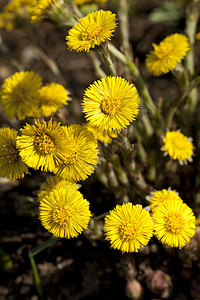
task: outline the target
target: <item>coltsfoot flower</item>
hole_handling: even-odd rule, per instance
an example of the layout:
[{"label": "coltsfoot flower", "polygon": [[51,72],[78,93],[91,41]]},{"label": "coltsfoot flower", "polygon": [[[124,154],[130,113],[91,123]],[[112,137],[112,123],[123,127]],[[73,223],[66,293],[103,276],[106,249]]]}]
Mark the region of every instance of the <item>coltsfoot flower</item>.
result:
[{"label": "coltsfoot flower", "polygon": [[72,125],[68,126],[63,126],[62,129],[64,133],[65,145],[68,152],[63,159],[56,168],[54,172],[57,175],[67,180],[72,181],[77,181],[84,180],[90,175],[94,172],[95,168],[93,167],[97,164],[98,152],[98,145],[97,141],[92,133],[87,130],[87,129],[80,125]]},{"label": "coltsfoot flower", "polygon": [[20,129],[22,135],[17,138],[17,147],[20,151],[20,155],[25,163],[30,167],[35,169],[39,169],[52,172],[58,164],[63,159],[63,155],[67,153],[64,134],[62,129],[60,128],[60,124],[51,120],[48,123],[44,121],[35,120],[35,125],[25,124],[24,128]]},{"label": "coltsfoot flower", "polygon": [[40,88],[39,93],[39,99],[38,116],[36,117],[44,116],[46,117],[51,115],[53,113],[59,108],[63,107],[67,102],[68,98],[68,94],[64,87],[60,84],[56,83],[50,83]]},{"label": "coltsfoot flower", "polygon": [[10,179],[18,179],[23,178],[25,174],[28,174],[28,169],[24,162],[22,160],[16,147],[16,143],[17,133],[14,129],[6,128],[1,128],[0,131],[0,176],[2,177],[6,177]]},{"label": "coltsfoot flower", "polygon": [[154,227],[155,235],[162,243],[172,247],[177,247],[181,248],[188,242],[189,242],[191,237],[195,234],[195,217],[190,207],[180,201],[175,201],[167,200],[161,204],[156,207],[152,215],[153,220],[154,219],[155,223]]},{"label": "coltsfoot flower", "polygon": [[176,33],[166,37],[159,45],[153,44],[153,46],[154,50],[149,53],[151,54],[147,54],[146,63],[147,68],[149,72],[155,76],[159,76],[163,74],[165,74],[174,69],[177,63],[181,62],[181,61],[186,55],[190,48],[190,45],[187,37],[181,34]]},{"label": "coltsfoot flower", "polygon": [[200,41],[200,32],[198,32],[195,36],[198,41]]},{"label": "coltsfoot flower", "polygon": [[189,138],[185,136],[179,131],[169,131],[165,133],[167,134],[166,135],[164,139],[163,138],[164,146],[160,149],[166,152],[163,154],[165,155],[169,154],[170,157],[175,160],[178,159],[179,163],[182,165],[187,163],[187,161],[192,162],[192,157],[194,149],[193,143],[192,142],[192,138]]},{"label": "coltsfoot flower", "polygon": [[183,202],[183,201],[180,197],[176,191],[171,190],[171,188],[168,188],[168,190],[164,189],[158,191],[154,191],[151,195],[146,197],[146,199],[150,201],[150,207],[152,211],[159,205],[167,200],[175,201],[179,201]]},{"label": "coltsfoot flower", "polygon": [[78,189],[78,187],[74,182],[70,182],[63,179],[59,177],[54,175],[51,175],[46,178],[46,179],[42,184],[40,188],[40,190],[38,194],[38,199],[40,200],[45,196],[49,195],[53,190],[62,188],[69,189],[69,188]]},{"label": "coltsfoot flower", "polygon": [[83,230],[87,229],[91,217],[91,213],[89,209],[89,204],[87,200],[83,198],[81,193],[75,189],[69,188],[70,189],[62,188],[53,190],[49,195],[44,196],[41,200],[39,208],[40,214],[40,219],[44,227],[56,237],[67,238],[71,238],[76,237],[81,234]]},{"label": "coltsfoot flower", "polygon": [[86,17],[79,19],[78,24],[74,25],[69,31],[66,37],[67,44],[70,50],[74,50],[78,52],[81,51],[85,51],[89,52],[90,48],[95,48],[95,46],[98,46],[107,40],[110,40],[116,26],[116,15],[109,11],[100,10],[95,12],[89,13]]},{"label": "coltsfoot flower", "polygon": [[38,106],[39,102],[39,90],[41,86],[42,82],[40,76],[32,71],[28,71],[26,72],[17,72],[13,75],[6,79],[3,84],[0,96],[0,103],[3,109],[5,114],[8,118],[12,118],[17,117],[21,120],[28,116],[34,116],[34,113]]},{"label": "coltsfoot flower", "polygon": [[48,16],[48,11],[50,11],[51,7],[57,2],[59,1],[57,0],[34,0],[31,6],[30,12],[31,16],[31,21],[34,23],[39,23]]},{"label": "coltsfoot flower", "polygon": [[139,111],[139,97],[136,89],[134,85],[129,83],[123,78],[116,76],[110,76],[96,81],[87,88],[85,92],[82,104],[83,110],[86,116],[86,120],[89,121],[91,126],[95,126],[101,129],[109,132],[116,131],[120,131],[128,126],[132,121],[136,119]]},{"label": "coltsfoot flower", "polygon": [[81,5],[90,3],[94,2],[98,4],[105,4],[103,3],[107,2],[107,0],[74,0],[75,4],[77,5]]},{"label": "coltsfoot flower", "polygon": [[149,212],[143,209],[141,205],[134,205],[131,203],[121,205],[117,205],[115,209],[109,212],[109,213],[105,218],[105,223],[104,227],[106,239],[111,243],[111,247],[115,249],[121,250],[123,252],[138,252],[139,249],[144,246],[148,243],[153,233],[153,222],[150,216]]},{"label": "coltsfoot flower", "polygon": [[12,0],[3,8],[3,12],[1,13],[0,14],[0,28],[4,28],[8,31],[12,31],[17,25],[21,25],[23,17],[24,18],[30,17],[29,16],[29,12],[30,6],[33,1],[27,0]]}]

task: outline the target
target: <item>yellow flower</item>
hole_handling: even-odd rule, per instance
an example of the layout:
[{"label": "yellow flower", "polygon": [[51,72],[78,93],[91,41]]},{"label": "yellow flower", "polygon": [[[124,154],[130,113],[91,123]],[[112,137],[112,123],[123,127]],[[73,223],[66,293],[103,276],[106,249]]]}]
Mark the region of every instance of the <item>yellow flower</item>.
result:
[{"label": "yellow flower", "polygon": [[102,130],[110,131],[119,131],[125,128],[137,117],[139,110],[139,98],[135,86],[131,84],[124,79],[120,77],[110,76],[96,81],[87,88],[85,92],[82,105],[83,107],[83,111],[86,116],[86,120],[89,121],[91,126],[96,126]]},{"label": "yellow flower", "polygon": [[31,8],[30,12],[31,16],[31,21],[34,23],[39,23],[44,19],[48,16],[48,12],[50,11],[52,7],[58,0],[35,0],[32,5]]},{"label": "yellow flower", "polygon": [[200,226],[200,217],[198,217],[195,222],[196,227],[199,226]]},{"label": "yellow flower", "polygon": [[31,3],[30,2],[32,1],[28,0],[12,0],[3,8],[3,12],[1,13],[0,14],[0,28],[4,28],[8,31],[11,31],[16,27],[17,23],[22,23],[23,18],[29,17],[29,11]]},{"label": "yellow flower", "polygon": [[97,163],[98,153],[98,148],[97,150],[98,145],[97,140],[93,137],[95,136],[81,125],[72,125],[68,126],[63,126],[62,128],[65,135],[65,139],[66,149],[68,150],[68,154],[64,157],[62,162],[57,166],[54,173],[65,179],[71,181],[77,181],[84,180],[90,175],[94,172],[94,167]]},{"label": "yellow flower", "polygon": [[159,76],[163,74],[165,74],[174,69],[177,63],[181,62],[181,61],[186,55],[190,48],[190,45],[187,37],[181,34],[176,33],[166,37],[159,45],[153,44],[154,50],[149,53],[151,54],[147,54],[146,63],[147,68],[149,72],[155,76]]},{"label": "yellow flower", "polygon": [[68,94],[64,87],[61,85],[56,83],[52,83],[42,87],[39,91],[40,94],[39,99],[39,104],[38,113],[37,117],[44,116],[46,117],[51,115],[53,113],[59,108],[63,107],[67,102],[68,98]]},{"label": "yellow flower", "polygon": [[97,126],[91,126],[89,122],[86,125],[87,130],[88,130],[93,133],[94,137],[98,140],[102,142],[107,143],[107,144],[112,142],[112,138],[117,138],[117,134],[113,132],[114,133],[108,132],[107,132],[104,130],[99,129]]},{"label": "yellow flower", "polygon": [[46,178],[45,182],[43,182],[40,188],[40,190],[38,194],[38,199],[41,200],[44,196],[48,196],[53,190],[63,188],[67,189],[69,188],[78,189],[78,186],[74,183],[64,180],[61,178],[57,176],[53,176],[51,175]]},{"label": "yellow flower", "polygon": [[150,207],[152,211],[154,211],[158,205],[159,205],[164,202],[168,200],[175,201],[179,201],[183,202],[181,198],[179,196],[177,192],[172,190],[169,187],[168,190],[164,189],[163,189],[159,191],[155,191],[150,195],[152,196],[147,196],[146,199],[150,201]]},{"label": "yellow flower", "polygon": [[85,200],[80,192],[74,189],[59,188],[54,190],[48,195],[44,196],[40,202],[40,208],[39,206],[40,215],[40,219],[44,227],[56,237],[66,238],[70,238],[77,237],[83,230],[87,229],[89,221],[91,217],[91,213],[89,209],[89,203]]},{"label": "yellow flower", "polygon": [[17,138],[17,147],[20,151],[20,155],[25,163],[30,167],[37,169],[41,168],[41,170],[48,171],[54,171],[56,166],[61,160],[63,158],[63,154],[66,153],[65,143],[63,131],[60,127],[60,124],[51,120],[47,123],[43,120],[40,124],[40,120],[35,120],[35,125],[27,124],[21,129],[22,135]]},{"label": "yellow flower", "polygon": [[39,89],[42,82],[40,76],[32,71],[28,72],[18,72],[13,75],[5,80],[2,86],[0,97],[0,103],[7,117],[10,118],[18,117],[21,120],[28,116],[34,116],[34,110],[37,109],[39,101]]},{"label": "yellow flower", "polygon": [[173,131],[169,132],[169,130],[166,134],[166,136],[163,141],[164,142],[164,146],[162,148],[163,151],[165,151],[165,155],[169,154],[169,155],[173,160],[178,159],[180,164],[185,164],[188,162],[186,161],[192,162],[192,158],[194,147],[192,142],[192,138],[188,138],[178,131]]},{"label": "yellow flower", "polygon": [[105,218],[105,223],[104,228],[105,232],[106,240],[110,241],[112,248],[120,250],[123,252],[138,252],[139,249],[144,246],[148,243],[153,233],[153,222],[148,211],[144,210],[141,205],[133,205],[132,203],[128,203],[121,206],[117,205],[115,209],[111,211]]},{"label": "yellow flower", "polygon": [[196,37],[197,40],[200,41],[200,32],[198,32],[195,37]]},{"label": "yellow flower", "polygon": [[18,179],[23,178],[25,174],[28,174],[28,169],[26,165],[22,161],[21,157],[19,156],[19,152],[16,147],[16,141],[17,133],[14,129],[6,128],[1,128],[0,131],[0,176],[2,177],[6,177],[10,179]]},{"label": "yellow flower", "polygon": [[116,26],[116,15],[110,11],[106,11],[100,10],[95,12],[89,13],[86,17],[79,19],[78,24],[74,25],[69,31],[66,37],[67,42],[66,42],[70,50],[74,50],[78,52],[81,51],[85,51],[89,52],[90,48],[94,48],[107,40],[110,40]]},{"label": "yellow flower", "polygon": [[168,245],[172,247],[183,247],[186,243],[190,241],[190,238],[194,235],[195,231],[195,217],[192,211],[186,204],[179,201],[174,201],[168,200],[157,206],[153,213],[152,217],[155,222],[154,228],[156,237],[164,244]]},{"label": "yellow flower", "polygon": [[81,5],[93,2],[96,2],[98,4],[105,4],[103,3],[107,2],[107,0],[74,0],[75,4],[77,5]]}]

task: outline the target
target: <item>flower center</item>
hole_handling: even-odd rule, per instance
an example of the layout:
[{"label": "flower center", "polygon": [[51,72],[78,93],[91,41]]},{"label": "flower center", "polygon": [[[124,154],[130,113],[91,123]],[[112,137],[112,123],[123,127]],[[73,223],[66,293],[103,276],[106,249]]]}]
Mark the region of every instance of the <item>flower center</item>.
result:
[{"label": "flower center", "polygon": [[53,140],[46,134],[41,134],[43,135],[36,136],[34,142],[34,144],[36,148],[40,153],[45,154],[49,154],[53,152],[55,148]]},{"label": "flower center", "polygon": [[25,93],[22,88],[17,87],[13,92],[13,100],[14,98],[16,102],[19,103],[24,102],[25,98]]},{"label": "flower center", "polygon": [[176,148],[181,149],[185,149],[186,145],[186,141],[187,142],[185,139],[179,138],[177,138],[173,140],[173,143]]},{"label": "flower center", "polygon": [[120,227],[120,232],[122,239],[127,240],[131,240],[137,237],[139,229],[139,225],[138,222],[131,220],[127,220],[127,221],[123,223]]},{"label": "flower center", "polygon": [[105,113],[113,116],[118,110],[120,106],[121,102],[119,98],[117,97],[111,96],[107,96],[105,99],[104,97],[101,103],[101,108],[103,111]]},{"label": "flower center", "polygon": [[74,164],[76,162],[77,156],[77,152],[78,151],[74,150],[72,151],[71,151],[70,155],[66,156],[65,155],[64,162],[66,165]]},{"label": "flower center", "polygon": [[178,213],[172,213],[167,216],[166,215],[165,221],[165,225],[167,230],[172,232],[172,233],[176,234],[181,233],[179,232],[183,229],[184,225],[184,220],[180,214]]},{"label": "flower center", "polygon": [[169,55],[172,51],[173,47],[171,43],[164,42],[159,45],[155,45],[154,43],[154,52],[156,56],[160,59],[162,59]]},{"label": "flower center", "polygon": [[99,24],[95,23],[93,25],[92,23],[89,27],[88,26],[82,34],[82,40],[87,41],[95,39],[99,34],[102,30],[103,29]]},{"label": "flower center", "polygon": [[9,144],[5,144],[4,146],[3,144],[2,150],[4,154],[4,156],[7,162],[9,163],[13,163],[17,162],[17,161],[19,157],[18,151],[14,146]]},{"label": "flower center", "polygon": [[54,222],[60,224],[58,225],[64,226],[68,225],[73,220],[75,215],[75,211],[71,206],[67,205],[66,205],[62,207],[58,207],[54,208],[52,217]]}]

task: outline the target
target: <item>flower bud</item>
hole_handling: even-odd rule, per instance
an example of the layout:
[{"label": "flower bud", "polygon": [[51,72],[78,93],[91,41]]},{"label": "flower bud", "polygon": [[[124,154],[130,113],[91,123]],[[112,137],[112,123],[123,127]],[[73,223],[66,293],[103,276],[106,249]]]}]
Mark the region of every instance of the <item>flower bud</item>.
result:
[{"label": "flower bud", "polygon": [[132,280],[127,282],[126,287],[125,285],[125,290],[126,296],[130,299],[134,300],[138,300],[141,299],[143,292],[142,286],[141,286],[140,282],[134,279]]},{"label": "flower bud", "polygon": [[172,282],[170,276],[160,270],[156,270],[147,277],[147,284],[150,290],[154,293],[160,295],[161,299],[165,299],[169,298],[172,291]]}]

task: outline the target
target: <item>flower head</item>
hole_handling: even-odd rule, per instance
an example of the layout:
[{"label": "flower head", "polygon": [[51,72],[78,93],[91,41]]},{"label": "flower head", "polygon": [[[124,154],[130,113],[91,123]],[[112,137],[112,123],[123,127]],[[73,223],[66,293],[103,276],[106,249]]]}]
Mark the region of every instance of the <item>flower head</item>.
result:
[{"label": "flower head", "polygon": [[48,12],[51,8],[58,0],[35,0],[32,5],[31,8],[30,12],[31,16],[31,20],[33,23],[37,23],[46,18],[48,14]]},{"label": "flower head", "polygon": [[183,247],[186,243],[190,241],[190,238],[194,235],[195,231],[195,217],[192,211],[186,204],[179,201],[175,201],[167,200],[156,207],[153,213],[152,217],[155,222],[154,228],[156,237],[164,244],[168,245],[172,247]]},{"label": "flower head", "polygon": [[75,4],[77,5],[81,5],[90,3],[94,2],[98,4],[103,4],[108,0],[74,0]]},{"label": "flower head", "polygon": [[154,191],[151,195],[146,197],[150,202],[150,207],[153,212],[155,210],[157,206],[164,202],[168,200],[175,201],[179,201],[183,202],[181,198],[179,196],[177,192],[172,190],[169,188],[168,190],[164,189],[159,191]]},{"label": "flower head", "polygon": [[1,13],[0,14],[0,28],[4,28],[8,31],[12,31],[18,24],[19,23],[20,24],[24,23],[22,22],[23,18],[29,17],[29,11],[31,3],[31,1],[29,0],[12,0],[3,8],[3,12]]},{"label": "flower head", "polygon": [[85,113],[87,121],[89,121],[91,126],[96,126],[102,130],[105,130],[111,132],[114,130],[119,131],[125,128],[137,117],[139,109],[139,98],[135,86],[131,84],[124,79],[120,77],[111,76],[113,77],[102,78],[102,79],[96,81],[87,88],[85,92],[82,104],[83,108],[83,112]]},{"label": "flower head", "polygon": [[50,194],[45,196],[41,199],[39,208],[40,214],[40,219],[44,227],[56,237],[67,238],[71,238],[76,237],[84,230],[88,227],[88,224],[91,217],[91,213],[89,209],[89,203],[85,200],[80,192],[75,189],[71,188],[66,189],[61,187],[61,188],[53,190]]},{"label": "flower head", "polygon": [[94,48],[107,40],[110,40],[116,26],[116,15],[109,11],[100,10],[95,12],[89,13],[86,17],[79,19],[78,24],[74,25],[69,31],[66,37],[67,44],[70,50],[74,50],[78,52],[81,51],[88,51],[92,48]]},{"label": "flower head", "polygon": [[153,233],[153,222],[148,211],[144,210],[141,205],[133,205],[132,203],[128,203],[121,206],[117,205],[115,209],[111,211],[105,218],[105,223],[104,227],[106,238],[106,240],[110,241],[112,248],[120,250],[123,252],[138,252],[139,249],[148,243]]},{"label": "flower head", "polygon": [[41,168],[41,170],[48,171],[54,171],[57,164],[62,160],[63,156],[66,152],[64,136],[63,131],[60,127],[59,123],[50,121],[47,123],[43,120],[41,123],[39,120],[35,120],[35,125],[31,125],[27,124],[21,129],[22,135],[17,138],[17,147],[20,151],[20,155],[25,163],[30,167],[37,169]]},{"label": "flower head", "polygon": [[165,155],[169,154],[169,155],[173,160],[178,159],[181,165],[182,164],[187,163],[187,161],[191,162],[194,148],[192,141],[192,139],[185,136],[179,131],[172,131],[170,132],[168,131],[163,141],[164,142],[164,146],[162,148],[163,151],[165,151]]},{"label": "flower head", "polygon": [[80,125],[72,125],[68,126],[63,126],[62,128],[64,133],[66,149],[68,150],[68,154],[64,156],[63,160],[60,163],[55,170],[55,174],[56,174],[65,179],[71,181],[77,181],[84,180],[90,175],[94,172],[94,167],[97,163],[98,153],[98,148],[97,150],[98,145],[97,141],[92,133],[87,130],[87,129]]},{"label": "flower head", "polygon": [[38,194],[38,199],[40,200],[45,196],[49,195],[53,190],[62,188],[69,189],[69,188],[78,189],[78,186],[73,182],[67,181],[57,176],[53,176],[51,175],[46,178],[45,182],[43,182],[40,188],[40,190]]},{"label": "flower head", "polygon": [[18,117],[21,120],[28,116],[34,116],[35,109],[37,109],[39,101],[39,89],[42,82],[40,76],[32,71],[28,72],[18,72],[13,75],[5,80],[2,86],[0,97],[0,103],[7,117],[10,118]]},{"label": "flower head", "polygon": [[118,135],[117,134],[113,132],[114,133],[110,132],[106,132],[105,130],[98,129],[100,128],[96,126],[91,126],[89,122],[86,125],[87,130],[88,130],[93,133],[94,137],[98,140],[102,142],[107,143],[107,144],[112,142],[112,138],[117,138]]},{"label": "flower head", "polygon": [[177,63],[181,62],[181,61],[186,55],[190,48],[189,42],[187,37],[181,34],[176,33],[166,37],[159,45],[153,44],[154,50],[150,52],[151,53],[147,55],[146,62],[147,70],[155,76],[159,76],[163,74],[165,74],[174,69]]},{"label": "flower head", "polygon": [[199,42],[200,40],[200,32],[198,32],[195,36],[195,37]]},{"label": "flower head", "polygon": [[6,128],[1,128],[0,131],[0,176],[2,177],[6,177],[10,179],[18,179],[23,178],[25,174],[28,174],[28,169],[24,162],[22,162],[22,160],[16,147],[16,141],[17,133],[14,129]]},{"label": "flower head", "polygon": [[39,91],[39,100],[38,117],[43,116],[48,117],[46,116],[50,116],[53,113],[59,108],[63,107],[67,102],[68,98],[68,94],[64,87],[61,85],[56,83],[52,83],[42,87]]}]

